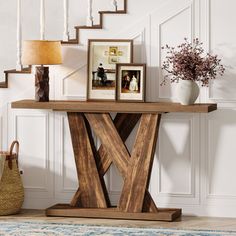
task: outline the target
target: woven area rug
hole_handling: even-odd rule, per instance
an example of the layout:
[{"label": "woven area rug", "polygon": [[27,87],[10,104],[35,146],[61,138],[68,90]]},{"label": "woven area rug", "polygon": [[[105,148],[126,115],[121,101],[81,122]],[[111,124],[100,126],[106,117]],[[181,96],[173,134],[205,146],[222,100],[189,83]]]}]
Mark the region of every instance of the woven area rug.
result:
[{"label": "woven area rug", "polygon": [[0,236],[7,236],[9,235],[14,236],[55,236],[53,235],[60,236],[64,235],[69,236],[69,235],[78,236],[92,236],[96,235],[103,236],[155,236],[190,236],[192,235],[203,236],[236,235],[236,231],[223,231],[201,230],[192,230],[174,229],[154,228],[150,229],[146,228],[129,228],[117,227],[95,226],[89,225],[67,224],[50,223],[20,222],[0,222]]}]

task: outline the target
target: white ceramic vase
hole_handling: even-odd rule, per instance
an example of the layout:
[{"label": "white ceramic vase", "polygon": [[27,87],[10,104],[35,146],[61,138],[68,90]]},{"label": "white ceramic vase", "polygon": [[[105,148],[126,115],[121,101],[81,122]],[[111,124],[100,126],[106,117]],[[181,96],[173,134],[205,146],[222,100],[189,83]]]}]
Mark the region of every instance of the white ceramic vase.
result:
[{"label": "white ceramic vase", "polygon": [[188,80],[180,80],[177,86],[177,92],[176,94],[179,101],[182,105],[189,105],[194,104],[197,99],[199,95],[200,91],[198,84],[194,81]]}]

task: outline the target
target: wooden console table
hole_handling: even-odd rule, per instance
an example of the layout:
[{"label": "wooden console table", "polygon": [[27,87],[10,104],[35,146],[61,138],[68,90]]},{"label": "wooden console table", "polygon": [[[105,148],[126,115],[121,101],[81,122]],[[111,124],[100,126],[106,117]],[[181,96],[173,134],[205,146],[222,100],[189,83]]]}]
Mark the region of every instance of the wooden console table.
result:
[{"label": "wooden console table", "polygon": [[[183,112],[206,113],[216,110],[217,104],[200,104],[185,106],[175,103],[127,103],[103,102],[54,101],[41,103],[30,100],[23,100],[12,103],[12,108],[29,109],[50,109],[56,111],[63,111],[67,112],[71,135],[79,183],[79,187],[70,204],[58,204],[47,209],[45,215],[50,216],[101,218],[147,220],[153,220],[172,221],[181,216],[181,209],[162,209],[157,207],[148,190],[154,155],[162,113],[175,112]],[[124,184],[119,202],[117,207],[112,207],[109,198],[105,183],[103,178],[112,163],[114,163],[124,179]],[[139,120],[140,122],[134,146],[130,154],[125,145],[126,140]],[[101,146],[97,149],[94,143],[91,130],[97,135],[101,141]],[[117,113],[114,121],[110,115],[111,111]]]}]

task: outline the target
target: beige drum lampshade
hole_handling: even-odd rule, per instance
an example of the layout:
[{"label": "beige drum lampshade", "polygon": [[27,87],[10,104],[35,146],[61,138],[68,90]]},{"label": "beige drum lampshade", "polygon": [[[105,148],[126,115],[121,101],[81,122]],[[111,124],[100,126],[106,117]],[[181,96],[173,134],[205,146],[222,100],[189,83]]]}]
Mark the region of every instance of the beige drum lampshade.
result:
[{"label": "beige drum lampshade", "polygon": [[30,41],[25,41],[23,42],[22,63],[24,65],[53,65],[62,64],[61,41],[56,41],[36,40],[28,40]]}]

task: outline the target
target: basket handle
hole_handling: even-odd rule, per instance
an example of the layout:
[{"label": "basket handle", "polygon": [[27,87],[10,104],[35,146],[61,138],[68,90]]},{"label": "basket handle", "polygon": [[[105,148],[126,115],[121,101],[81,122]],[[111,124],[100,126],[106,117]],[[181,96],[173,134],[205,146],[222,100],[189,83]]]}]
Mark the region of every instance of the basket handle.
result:
[{"label": "basket handle", "polygon": [[[19,148],[19,142],[15,140],[16,141],[13,141],[10,147],[10,157],[11,157],[12,157],[13,153],[13,150],[16,145],[16,162],[18,167],[18,162]],[[9,165],[10,169],[12,169],[12,158],[11,158],[10,158]]]},{"label": "basket handle", "polygon": [[18,158],[19,150],[19,142],[15,140],[16,141],[13,141],[10,147],[10,155],[12,155],[13,151],[13,150],[16,144],[16,154]]}]

